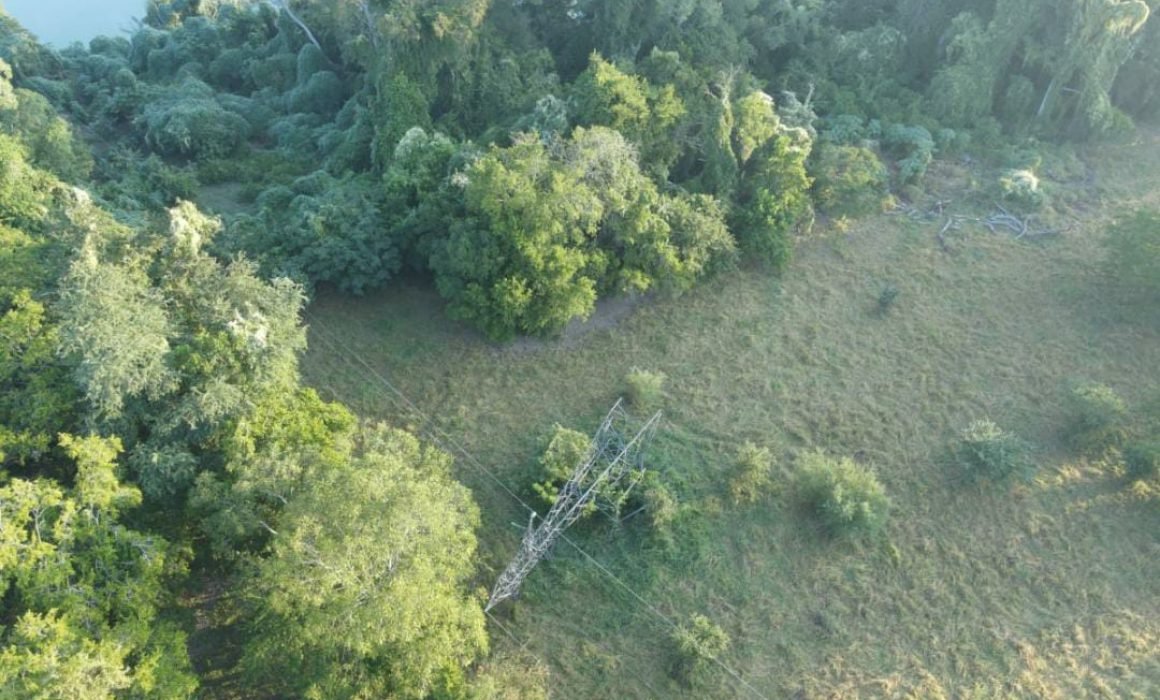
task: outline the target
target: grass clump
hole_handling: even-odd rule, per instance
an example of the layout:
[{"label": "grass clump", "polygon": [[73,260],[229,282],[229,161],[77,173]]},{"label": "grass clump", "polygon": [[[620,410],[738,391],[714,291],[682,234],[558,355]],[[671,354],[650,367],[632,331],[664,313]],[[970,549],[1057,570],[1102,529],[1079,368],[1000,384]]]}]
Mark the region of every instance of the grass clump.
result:
[{"label": "grass clump", "polygon": [[1135,480],[1149,480],[1160,476],[1160,440],[1152,440],[1130,444],[1126,447],[1124,453],[1124,460],[1128,476]]},{"label": "grass clump", "polygon": [[1112,227],[1106,242],[1107,259],[1105,264],[1107,276],[1126,296],[1137,297],[1141,301],[1160,301],[1160,211],[1142,210],[1129,217],[1116,222]]},{"label": "grass clump", "polygon": [[1126,403],[1113,389],[1101,384],[1090,383],[1077,386],[1072,390],[1070,398],[1072,417],[1068,430],[1067,439],[1077,449],[1087,452],[1098,452],[1108,448],[1121,446],[1126,436],[1126,425],[1128,410]]},{"label": "grass clump", "polygon": [[870,468],[858,464],[848,458],[833,458],[819,450],[806,453],[801,459],[796,484],[798,493],[802,501],[821,521],[831,535],[869,535],[881,530],[888,518],[890,503],[884,488]]},{"label": "grass clump", "polygon": [[734,505],[752,504],[758,501],[770,491],[773,484],[772,474],[773,460],[770,450],[747,441],[738,450],[728,488]]},{"label": "grass clump", "polygon": [[631,405],[636,408],[646,410],[652,410],[658,408],[663,400],[663,391],[666,375],[661,372],[645,370],[633,367],[625,377],[626,387],[626,395]]},{"label": "grass clump", "polygon": [[882,289],[877,299],[877,311],[880,316],[884,316],[890,312],[894,305],[901,291],[892,284],[887,283]]},{"label": "grass clump", "polygon": [[1035,468],[1029,458],[1029,446],[1017,436],[1004,430],[989,419],[975,420],[962,430],[952,450],[954,461],[969,480],[975,481],[983,479],[998,483],[1014,477],[1028,479]]},{"label": "grass clump", "polygon": [[672,634],[672,639],[676,646],[677,658],[673,668],[673,674],[676,679],[689,688],[704,678],[712,662],[728,649],[731,642],[730,638],[724,630],[704,615],[695,614],[690,617],[689,623],[678,627]]}]

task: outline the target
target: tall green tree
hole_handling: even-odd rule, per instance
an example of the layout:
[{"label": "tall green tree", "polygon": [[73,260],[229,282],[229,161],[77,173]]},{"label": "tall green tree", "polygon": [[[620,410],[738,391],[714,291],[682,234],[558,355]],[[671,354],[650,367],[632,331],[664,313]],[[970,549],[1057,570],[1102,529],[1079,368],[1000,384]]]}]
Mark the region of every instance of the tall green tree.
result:
[{"label": "tall green tree", "polygon": [[464,689],[464,668],[488,649],[480,598],[469,593],[466,584],[472,572],[479,515],[467,489],[451,480],[448,455],[422,445],[409,434],[377,425],[361,429],[351,452],[318,460],[302,490],[295,494],[277,520],[269,556],[258,561],[245,589],[257,607],[243,665],[259,687],[301,697],[334,698],[421,698]]},{"label": "tall green tree", "polygon": [[0,614],[15,623],[0,630],[0,696],[36,698],[104,698],[120,695],[155,698],[190,697],[197,686],[184,651],[184,635],[156,617],[166,598],[164,579],[175,563],[167,543],[155,536],[131,530],[119,522],[120,512],[141,502],[140,491],[119,481],[116,475],[121,445],[119,439],[60,435],[59,446],[75,469],[74,486],[67,489],[48,479],[0,481]]}]

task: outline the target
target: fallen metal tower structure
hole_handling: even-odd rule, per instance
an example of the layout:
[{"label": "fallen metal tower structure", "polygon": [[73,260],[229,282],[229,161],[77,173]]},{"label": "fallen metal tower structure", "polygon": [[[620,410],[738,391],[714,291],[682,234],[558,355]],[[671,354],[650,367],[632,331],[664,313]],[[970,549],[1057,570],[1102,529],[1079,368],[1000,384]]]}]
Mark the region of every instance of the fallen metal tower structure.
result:
[{"label": "fallen metal tower structure", "polygon": [[550,511],[536,524],[537,514],[532,512],[519,551],[501,574],[492,590],[486,610],[490,610],[503,601],[517,596],[522,583],[531,570],[545,557],[566,529],[594,507],[615,518],[632,488],[639,482],[645,473],[644,453],[660,422],[661,413],[657,412],[628,440],[629,417],[621,401],[617,400],[595,433],[588,451],[559,491]]}]

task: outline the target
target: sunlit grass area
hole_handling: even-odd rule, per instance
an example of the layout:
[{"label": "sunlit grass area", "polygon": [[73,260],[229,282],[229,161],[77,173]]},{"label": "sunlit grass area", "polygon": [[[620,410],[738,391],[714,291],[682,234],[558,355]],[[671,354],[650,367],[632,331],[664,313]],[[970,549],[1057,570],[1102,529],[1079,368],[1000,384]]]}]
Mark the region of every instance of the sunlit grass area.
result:
[{"label": "sunlit grass area", "polygon": [[[1151,311],[1119,301],[1107,291],[1100,268],[1102,227],[1115,209],[1160,193],[1156,143],[1111,148],[1098,159],[1099,179],[1074,209],[1075,223],[1064,236],[1028,243],[965,225],[948,253],[935,242],[938,225],[887,214],[805,241],[783,278],[752,270],[726,274],[682,297],[616,302],[560,339],[496,346],[445,318],[438,297],[420,281],[358,301],[322,294],[310,309],[311,347],[304,364],[309,383],[366,416],[395,421],[462,446],[522,498],[535,505],[536,459],[555,422],[589,432],[625,387],[623,377],[634,366],[667,374],[664,426],[652,449],[651,464],[683,503],[674,545],[666,548],[639,517],[617,527],[606,521],[583,522],[572,538],[657,610],[651,609],[565,544],[531,576],[519,601],[499,608],[492,638],[497,648],[520,647],[549,662],[558,697],[974,697],[1155,697],[1160,690],[1159,510],[1131,496],[1113,463],[1078,458],[1064,444],[1067,389],[1077,381],[1099,381],[1138,406],[1160,395],[1160,330]],[[874,467],[894,504],[884,536],[862,542],[828,539],[793,500],[794,455],[814,446]],[[1034,445],[1035,480],[1008,486],[969,485],[948,462],[947,447],[958,430],[985,416]],[[734,642],[722,661],[757,690],[756,694],[721,670],[707,686],[685,689],[669,677],[673,654],[664,617],[681,621],[705,613],[726,630]],[[519,504],[461,454],[457,474],[472,487],[484,512],[482,588],[515,550],[525,518]],[[725,470],[745,439],[774,448],[779,492],[752,506],[734,506],[727,497]],[[337,338],[431,418],[423,420],[337,344]],[[888,312],[879,310],[879,295],[889,285],[899,291]]]}]

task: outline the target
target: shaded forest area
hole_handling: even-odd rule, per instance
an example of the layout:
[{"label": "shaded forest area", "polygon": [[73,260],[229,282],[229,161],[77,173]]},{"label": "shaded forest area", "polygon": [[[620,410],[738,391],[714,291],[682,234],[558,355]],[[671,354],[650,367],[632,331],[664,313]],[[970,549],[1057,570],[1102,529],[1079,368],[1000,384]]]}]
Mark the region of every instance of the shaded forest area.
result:
[{"label": "shaded forest area", "polygon": [[[469,490],[454,480],[450,456],[398,428],[370,422],[302,385],[297,362],[307,343],[302,311],[317,288],[360,296],[408,276],[432,284],[449,314],[498,343],[529,335],[552,338],[607,297],[648,293],[679,296],[710,277],[753,267],[774,275],[790,266],[795,244],[812,230],[919,200],[934,159],[983,162],[996,177],[982,187],[1019,217],[1051,218],[1051,187],[1040,180],[1046,156],[1082,171],[1075,144],[1113,142],[1160,118],[1160,24],[1144,0],[291,0],[150,0],[136,32],[58,51],[41,46],[8,15],[0,18],[0,694],[44,698],[191,697],[209,680],[191,661],[187,640],[193,626],[177,600],[213,579],[229,589],[237,615],[226,651],[230,691],[247,697],[546,698],[540,671],[518,658],[489,659],[476,534],[481,516]],[[1160,268],[1155,213],[1121,222],[1117,266],[1136,289],[1155,299]],[[757,500],[771,457],[752,444],[737,500]],[[1143,474],[1157,471],[1154,440],[1132,446]],[[212,191],[229,193],[218,219],[193,205]],[[825,492],[833,468],[819,452],[813,489]],[[886,510],[875,505],[864,529],[877,530]],[[700,655],[695,628],[681,642]]]}]

